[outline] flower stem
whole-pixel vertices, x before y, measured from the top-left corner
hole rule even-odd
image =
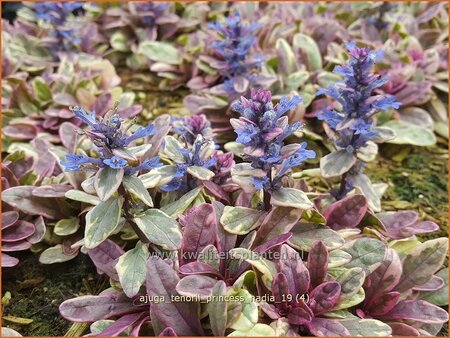
[[[130,202],[132,197],[130,195],[126,190],[122,183],[118,190],[120,195],[124,197],[124,201],[122,209],[124,210],[124,215],[126,220],[131,226],[139,238],[142,243],[149,243],[149,241],[142,231],[140,229],[135,223],[133,220],[133,216],[130,211],[132,207]]]

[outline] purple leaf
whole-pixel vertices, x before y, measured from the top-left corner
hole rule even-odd
[[[12,267],[18,264],[19,262],[20,261],[16,258],[8,255],[2,252],[1,255],[1,259],[2,267]]]
[[[326,247],[322,241],[316,241],[313,245],[309,253],[308,258],[308,269],[310,274],[311,282],[311,289],[321,284],[325,279],[328,269],[328,252]]]
[[[42,216],[38,216],[34,222],[35,227],[35,231],[31,236],[27,238],[27,241],[33,244],[39,243],[44,237],[46,232],[46,228],[44,220]]]
[[[171,295],[177,295],[176,286],[180,279],[174,270],[160,258],[156,256],[151,256],[148,262],[147,269],[147,291],[150,297],[164,297],[165,302],[155,303],[151,304],[151,310],[159,321],[166,327],[171,327],[179,335],[204,335],[199,318],[199,303],[193,303],[171,302]]]
[[[296,225],[299,220],[301,216],[303,211],[299,209],[294,208],[276,207],[265,217],[257,232],[257,236],[255,242],[256,245],[260,245],[280,235],[287,233]]]
[[[382,316],[384,318],[390,319],[394,319],[409,320],[424,323],[437,324],[444,323],[448,321],[448,313],[444,310],[437,306],[422,300],[406,300],[397,304],[392,310]]]
[[[21,141],[31,140],[35,138],[36,136],[38,131],[36,127],[28,124],[13,124],[11,125],[5,126],[3,129],[3,133],[7,136],[12,138],[16,140],[23,140]]]
[[[260,245],[253,249],[254,252],[259,253],[263,253],[276,247],[286,242],[292,237],[292,233],[289,232],[276,237],[272,239],[261,245]]]
[[[3,230],[13,225],[19,219],[19,215],[18,212],[14,211],[10,211],[6,212],[3,212],[2,215],[1,219],[2,223],[2,230]]]
[[[34,215],[40,215],[52,219],[58,219],[63,218],[55,207],[55,203],[53,199],[43,198],[37,197],[32,195],[32,191],[36,189],[34,186],[17,186],[4,190],[2,194],[2,200],[12,206],[26,213]]]
[[[103,117],[108,110],[112,105],[112,94],[110,93],[104,93],[98,97],[97,100],[92,108],[93,111],[95,111],[97,116],[99,116]]]
[[[82,296],[64,301],[59,308],[61,315],[66,319],[75,322],[92,322],[113,317],[142,311],[142,307],[134,306],[132,299],[129,299],[123,292],[115,291],[110,291],[97,296]]]
[[[432,90],[432,86],[430,82],[426,81],[422,81],[420,82],[410,82],[402,89],[395,94],[396,100],[400,102],[403,107],[410,105],[422,104],[425,99],[428,98]]]
[[[218,199],[223,201],[229,204],[231,203],[230,199],[228,195],[222,187],[218,185],[211,181],[201,181],[201,183],[212,195]]]
[[[2,253],[3,252],[9,252],[20,251],[29,249],[32,245],[28,240],[29,239],[24,239],[22,240],[21,240],[13,242],[3,242],[1,246]]]
[[[274,302],[283,314],[284,313],[288,312],[289,303],[286,298],[286,295],[290,293],[290,289],[288,285],[288,281],[284,273],[281,272],[276,274],[272,281],[271,290],[274,297]],[[295,299],[295,293],[293,298]]]
[[[302,302],[298,304],[298,306],[289,311],[287,318],[290,324],[297,325],[306,325],[312,321],[314,317],[314,315],[310,308],[305,304]]]
[[[392,291],[384,294],[374,299],[372,303],[371,304],[371,309],[370,314],[371,316],[375,316],[382,315],[388,312],[392,309],[394,308],[398,301],[400,296],[399,292]]]
[[[191,209],[184,218],[184,222],[185,224],[183,233],[182,246],[181,248],[182,252],[182,258],[184,262],[190,262],[195,259],[187,257],[189,253],[200,253],[206,246],[215,242],[217,237],[217,222],[214,207],[210,204],[204,203]]]
[[[330,319],[318,318],[314,318],[308,326],[308,328],[313,335],[318,336],[350,336],[350,333],[342,324],[335,320]]]
[[[38,154],[38,160],[34,168],[35,172],[41,177],[47,177],[52,175],[56,164],[56,160],[53,155],[48,150],[54,146],[47,141],[43,139],[39,138],[35,138],[32,142],[35,150]]]
[[[200,297],[200,299],[204,300],[208,299],[208,297],[212,296],[212,292],[217,280],[213,278],[207,276],[201,275],[190,275],[181,279],[178,283],[176,287],[176,291],[180,294],[184,296]]]
[[[150,316],[146,316],[136,325],[135,326],[130,334],[130,336],[134,337],[138,337],[139,335],[140,330],[143,324],[149,321],[150,320]]]
[[[214,275],[220,278],[223,278],[219,271],[218,271],[212,267],[208,264],[201,262],[191,262],[181,266],[178,270],[181,274],[187,275],[204,274],[209,274]]]
[[[100,272],[104,273],[114,280],[119,281],[119,278],[115,266],[120,256],[124,254],[124,250],[119,246],[111,240],[107,239],[98,246],[93,249],[88,249],[88,254],[91,259],[96,267]]]
[[[118,114],[121,118],[125,119],[126,118],[132,118],[139,114],[142,110],[143,109],[142,105],[136,104],[131,106],[123,109],[118,110]]]
[[[434,275],[433,275],[429,281],[421,285],[414,287],[413,290],[418,291],[435,291],[439,289],[443,286],[445,282],[444,281],[441,277]]]
[[[301,258],[299,253],[287,245],[282,245],[280,252],[280,270],[286,277],[288,285],[289,292],[293,297],[294,301],[297,297],[297,295],[303,295],[308,291],[310,283],[310,275]]]
[[[418,330],[411,326],[404,323],[398,322],[390,322],[387,324],[391,327],[392,331],[392,336],[420,336],[420,334]]]
[[[329,281],[319,285],[311,291],[308,305],[316,316],[320,314],[331,310],[337,305],[339,296],[341,291],[341,287],[339,283],[335,281]]]
[[[357,194],[355,195],[351,195],[341,200],[330,205],[327,209],[323,214],[327,221],[326,225],[335,230],[339,230],[349,228],[355,228],[361,221],[364,217],[367,211],[368,207],[366,198],[362,195]]]
[[[402,264],[398,255],[396,251],[387,247],[385,255],[385,258],[382,264],[366,278],[364,289],[366,294],[366,304],[370,304],[371,301],[374,301],[384,293],[391,291],[395,287],[399,281],[402,274]]]
[[[76,129],[78,129],[75,125],[70,122],[64,122],[60,125],[59,132],[59,136],[61,140],[61,142],[67,149],[68,153],[74,153],[77,141],[77,136]]]
[[[121,317],[116,321],[100,332],[95,334],[91,334],[85,335],[91,337],[95,336],[108,337],[117,336],[124,331],[134,324],[143,316],[142,312],[136,313],[126,315]]]
[[[169,336],[175,337],[177,336],[176,332],[171,327],[167,327],[158,335],[161,337],[171,337]]]
[[[35,230],[35,228],[34,224],[22,220],[18,220],[12,227],[8,227],[7,229],[2,230],[2,242],[14,242],[25,239],[33,234]]]
[[[430,221],[418,222],[418,214],[413,211],[400,211],[396,212],[388,212],[376,215],[384,225],[386,229],[388,236],[393,239],[402,239],[410,237],[416,234],[428,233],[435,231],[439,229],[438,225]]]

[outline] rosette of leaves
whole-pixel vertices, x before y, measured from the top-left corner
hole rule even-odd
[[[91,171],[95,173],[81,184],[84,191],[73,190],[66,193],[66,197],[79,201],[91,203],[95,205],[85,216],[86,227],[83,245],[88,249],[93,249],[99,245],[117,230],[123,227],[123,220],[130,226],[143,242],[148,243],[155,233],[147,223],[145,213],[152,218],[158,219],[175,232],[179,231],[177,222],[173,220],[162,211],[155,209],[146,209],[153,206],[153,199],[141,179],[135,176],[140,173],[149,171],[162,165],[156,155],[162,138],[169,128],[163,127],[158,131],[152,123],[146,127],[139,127],[131,133],[128,131],[134,124],[124,122],[117,113],[117,109],[110,110],[102,117],[97,117],[95,112],[87,113],[82,107],[71,107],[72,112],[90,127],[86,130],[77,131],[91,141],[95,148],[90,157],[84,153],[67,155],[65,160],[61,161],[61,165],[68,171]],[[164,238],[154,240],[158,244],[171,249],[176,248],[176,243]],[[135,141],[152,135],[156,138],[150,143],[136,146]],[[158,221],[154,226],[161,225]]]
[[[55,73],[46,73],[41,76],[30,78],[22,78],[10,77],[3,80],[3,115],[4,127],[2,131],[4,136],[3,142],[26,142],[32,140],[39,135],[44,135],[52,142],[57,143],[62,142],[70,151],[73,146],[69,144],[74,128],[80,124],[73,113],[66,107],[70,105],[81,105],[89,107],[96,111],[98,115],[103,116],[114,101],[120,101],[118,111],[121,117],[132,117],[141,111],[142,107],[138,105],[133,105],[134,93],[124,93],[118,85],[120,81],[111,62],[94,57],[85,57],[81,56],[73,60],[64,57]]]
[[[60,216],[61,213],[53,209],[55,200],[46,200],[45,192],[48,186],[35,187],[33,185],[38,177],[35,172],[36,164],[33,158],[25,156],[24,152],[17,152],[6,157],[2,162],[2,267],[11,267],[18,264],[19,260],[11,255],[11,253],[30,249],[33,244],[37,244],[43,239],[46,232],[46,227],[44,221],[44,217],[48,219],[53,219]]]
[[[232,171],[232,178],[235,183],[239,184],[246,193],[252,193],[259,190],[264,192],[263,202],[267,211],[272,206],[294,207],[302,209],[310,209],[313,205],[303,191],[293,188],[284,187],[285,176],[290,174],[293,168],[298,166],[308,159],[315,157],[315,152],[307,149],[307,143],[285,145],[285,139],[303,127],[298,121],[289,126],[287,116],[282,116],[290,110],[295,108],[301,101],[300,97],[295,96],[291,99],[284,97],[274,106],[272,102],[271,92],[267,90],[257,90],[253,89],[249,100],[242,96],[241,101],[235,103],[232,108],[242,116],[238,119],[231,119],[230,121],[237,135],[236,142],[242,145],[243,158],[245,162],[235,166]]]
[[[391,40],[386,41],[385,48],[390,67],[384,71],[390,81],[381,88],[385,93],[394,94],[402,105],[402,109],[383,125],[395,130],[398,137],[388,143],[401,144],[410,144],[418,146],[428,146],[436,143],[436,138],[433,134],[433,130],[443,136],[448,138],[448,133],[444,125],[447,126],[448,122],[447,110],[444,103],[448,95],[448,62],[441,57],[445,48],[438,36],[435,41],[423,41],[413,36],[407,36],[398,42]]]
[[[381,265],[370,274],[364,283],[365,299],[362,307],[355,312],[360,318],[372,318],[383,321],[391,327],[393,335],[405,336],[416,335],[436,335],[448,320],[448,313],[439,306],[448,305],[448,269],[442,268],[448,249],[448,238],[439,238],[423,242],[415,241],[406,250],[404,245],[395,245],[386,251],[386,256]]]
[[[417,212],[410,210],[394,211],[375,213],[371,210],[368,202],[364,195],[358,194],[354,194],[346,197],[339,201],[330,204],[323,210],[323,215],[326,220],[326,225],[335,231],[346,230],[346,229],[364,234],[375,236],[384,241],[408,240],[416,238],[416,235],[428,234],[439,230],[439,226],[435,223],[427,220],[421,221]]]
[[[379,112],[399,107],[399,103],[395,101],[395,97],[386,95],[373,95],[373,91],[386,83],[387,78],[371,73],[372,66],[381,56],[380,52],[376,53],[368,48],[357,47],[355,43],[349,43],[347,47],[350,54],[350,60],[342,66],[337,66],[334,72],[343,76],[344,80],[324,89],[319,90],[317,95],[325,94],[336,100],[340,107],[336,109],[325,108],[318,118],[325,121],[324,126],[327,134],[333,142],[336,150],[321,158],[320,163],[321,175],[326,178],[341,177],[341,183],[338,191],[332,191],[333,196],[338,199],[342,198],[353,188],[359,189],[368,199],[373,210],[380,211],[380,198],[382,193],[381,189],[376,190],[372,185],[369,178],[361,171],[363,161],[373,160],[376,156],[378,148],[375,142],[383,142],[396,136],[389,128],[375,127],[374,115]]]

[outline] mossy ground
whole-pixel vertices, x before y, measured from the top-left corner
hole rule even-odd
[[[424,236],[427,239],[448,236],[448,150],[445,144],[441,143],[436,146],[424,148],[394,145],[385,145],[380,148],[380,156],[374,161],[368,164],[367,171],[373,182],[385,182],[389,186],[382,199],[383,210],[416,210],[422,219],[434,221],[440,226],[440,231]]]
[[[58,307],[63,301],[83,294],[96,293],[106,288],[106,278],[98,275],[88,256],[81,254],[71,261],[63,263],[50,265],[43,265],[38,262],[39,255],[28,254],[22,257],[19,266],[2,270],[2,297],[8,291],[12,294],[8,305],[3,305],[2,317],[9,316],[32,319],[31,323],[26,325],[14,323],[3,319],[2,325],[13,329],[25,336],[64,336],[71,325],[70,323],[60,316]]]

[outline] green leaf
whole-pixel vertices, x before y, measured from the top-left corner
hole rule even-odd
[[[73,217],[72,218],[59,220],[55,225],[54,229],[54,233],[59,236],[67,236],[76,233],[80,226],[80,223],[79,218]]]
[[[394,131],[396,135],[395,139],[388,141],[388,143],[399,144],[408,144],[418,146],[430,146],[436,144],[437,140],[432,129],[424,128],[419,125],[409,123],[403,120],[391,120],[384,124],[383,123],[383,127],[388,127]]]
[[[160,62],[177,65],[181,64],[181,58],[179,54],[178,49],[169,43],[156,41],[144,41],[139,45],[138,49],[138,53],[142,54],[148,58],[153,61]]]
[[[271,289],[272,281],[277,272],[277,268],[275,263],[262,257],[262,256],[257,253],[253,252],[250,250],[243,248],[235,248],[230,250],[230,254],[233,258],[240,259],[244,260],[250,264],[263,274],[261,278],[265,286],[269,289]]]
[[[220,219],[221,224],[223,225],[225,230],[233,234],[243,235],[248,233],[252,230],[258,227],[262,222],[266,214],[266,212],[244,207],[237,207],[225,206],[224,211]]]
[[[307,66],[309,71],[314,71],[322,69],[322,61],[321,54],[319,48],[314,39],[307,35],[298,33],[293,36],[293,47],[294,51],[299,50],[306,58],[305,62]]]
[[[359,288],[358,292],[356,293],[352,296],[351,297],[339,302],[338,306],[333,309],[337,310],[347,309],[349,308],[359,304],[363,302],[365,298],[365,293],[363,287]]]
[[[429,302],[435,305],[440,306],[447,306],[448,304],[448,268],[442,268],[436,275],[444,280],[444,285],[439,289],[434,291],[428,292],[420,292],[419,297],[419,299],[421,299]]]
[[[325,156],[320,159],[320,167],[322,176],[326,178],[340,176],[345,173],[349,171],[356,162],[356,157],[352,154],[343,149],[336,151],[331,153]]]
[[[97,205],[86,214],[85,244],[85,247],[89,249],[93,249],[109,237],[114,231],[119,223],[123,202],[123,198],[119,196],[112,196],[107,200]]]
[[[217,297],[217,300],[212,301],[208,302],[207,306],[207,310],[209,315],[209,319],[212,331],[214,336],[224,336],[226,328],[227,318],[227,303],[221,297],[225,296],[227,287],[224,281],[218,281],[212,290],[212,296]]]
[[[177,221],[170,217],[162,211],[157,209],[150,209],[145,211],[142,215],[137,216],[133,220],[139,228],[151,243],[158,245],[167,250],[176,250],[181,248],[182,233],[181,232],[180,227]]]
[[[391,336],[392,332],[390,326],[378,320],[372,319],[349,319],[337,320],[350,332],[350,336],[357,337],[357,336],[370,337],[375,337],[377,336],[382,337],[386,337]]]
[[[52,99],[52,94],[49,87],[45,81],[40,77],[36,77],[33,81],[32,83],[38,99],[43,102],[46,102]]]
[[[78,253],[79,252],[76,252],[72,255],[68,255],[63,252],[63,248],[61,244],[58,244],[54,246],[49,248],[48,248],[42,252],[39,258],[39,262],[42,264],[49,264],[60,263],[68,261],[76,257]]]
[[[210,180],[215,174],[211,170],[198,166],[189,166],[187,170],[189,174],[190,174],[196,178],[202,180]]]
[[[290,74],[296,71],[297,69],[295,54],[289,44],[285,39],[279,38],[276,42],[275,46],[278,59],[278,72],[285,74]]]
[[[257,323],[251,329],[247,331],[237,330],[228,335],[227,337],[271,337],[275,336],[275,330],[270,326],[266,324]]]
[[[385,256],[386,247],[384,243],[376,239],[366,238],[358,238],[347,243],[343,247],[339,248],[352,256],[352,261],[346,264],[345,267],[349,268],[354,267],[359,267],[363,269],[366,274],[373,272],[383,261]]]
[[[160,208],[160,209],[168,215],[172,217],[178,217],[178,215],[184,212],[191,204],[196,198],[202,189],[201,187],[197,187],[184,195],[179,199],[175,201]]]
[[[112,35],[110,39],[110,44],[113,49],[117,51],[123,52],[127,52],[130,51],[129,44],[129,37],[127,37],[124,33],[120,31],[115,31]]]
[[[136,177],[132,176],[124,176],[123,179],[123,183],[127,191],[128,191],[135,196],[145,204],[150,207],[153,207],[153,202],[151,197],[149,193],[140,179]]]
[[[233,330],[246,331],[250,330],[258,323],[258,308],[257,304],[254,300],[254,298],[246,289],[241,289],[234,291],[230,288],[229,296],[239,297],[239,299],[243,299],[242,306],[242,310],[237,320],[233,322],[230,326]]]
[[[167,165],[157,168],[153,169],[149,172],[138,177],[143,183],[145,188],[148,189],[167,184],[172,180],[178,168],[174,165]]]
[[[135,247],[124,254],[120,257],[115,267],[118,274],[121,285],[125,294],[130,298],[134,297],[139,292],[140,288],[144,282],[147,272],[146,265],[149,254],[148,248],[142,242],[138,241]]]
[[[403,270],[401,278],[395,289],[396,291],[403,292],[415,286],[421,285],[427,282],[431,278],[433,274],[441,268],[446,256],[448,248],[448,238],[438,238],[436,239],[430,240],[423,243],[416,247],[412,252],[407,255],[403,261]]]
[[[349,269],[344,272],[335,279],[340,283],[341,287],[341,292],[339,298],[340,302],[344,300],[348,300],[356,294],[358,293],[364,282],[365,277],[365,273],[363,269],[359,267],[356,267]]]
[[[328,268],[334,268],[339,267],[351,261],[352,257],[351,255],[346,252],[339,249],[337,249],[329,252],[329,257],[328,255],[329,260],[328,263]]]
[[[299,250],[303,250],[309,252],[313,244],[317,241],[322,241],[325,246],[329,249],[335,249],[343,245],[345,242],[341,235],[337,232],[324,225],[312,223],[308,223],[300,222],[294,228],[289,231],[294,234],[288,242],[291,246]]]
[[[70,190],[65,193],[65,197],[69,199],[81,202],[90,204],[97,205],[101,203],[100,199],[96,196],[88,194],[84,192],[77,190]]]
[[[291,207],[305,210],[310,209],[314,206],[307,196],[303,191],[297,189],[291,188],[283,188],[274,191],[271,195],[270,203],[273,205],[285,207]]]
[[[109,199],[117,190],[122,182],[124,174],[124,168],[118,169],[113,169],[109,167],[104,167],[99,170],[95,177],[94,186],[97,193],[101,201],[105,201]]]
[[[362,194],[366,197],[369,205],[372,210],[377,212],[381,211],[381,197],[384,189],[378,190],[376,187],[370,180],[368,176],[360,172],[359,172],[355,174],[348,175],[348,181],[353,184],[354,187],[358,188]],[[385,187],[380,187],[383,188]]]

